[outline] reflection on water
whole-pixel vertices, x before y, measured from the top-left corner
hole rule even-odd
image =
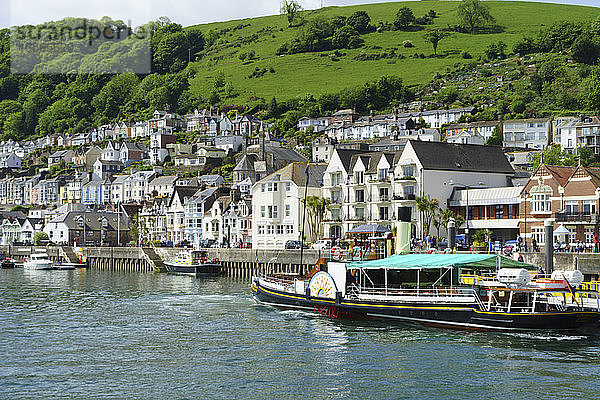
[[[467,397],[501,399],[543,398],[548,399],[597,399],[596,377],[600,372],[599,337],[595,332],[578,335],[563,335],[555,333],[530,333],[508,334],[464,332],[382,323],[331,320],[305,312],[280,310],[255,304],[251,297],[248,282],[222,278],[204,280],[183,276],[110,272],[89,270],[59,271],[16,270],[0,270],[0,398],[20,399],[45,398],[139,399],[254,398],[295,399],[305,397],[321,399],[354,398],[461,399]]]

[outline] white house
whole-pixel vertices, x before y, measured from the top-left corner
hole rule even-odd
[[[253,248],[262,249],[283,249],[287,240],[299,240],[302,232],[302,218],[304,210],[302,203],[306,188],[308,196],[322,196],[321,187],[326,164],[310,164],[307,169],[307,162],[293,162],[287,166],[269,175],[255,183],[252,188],[252,234]],[[307,223],[304,230],[305,236],[309,237],[308,225]],[[308,171],[308,185],[306,172]],[[318,231],[314,236],[319,235]]]
[[[548,145],[552,126],[552,118],[533,118],[535,119],[506,120],[503,125],[503,146],[506,147],[538,149],[543,149]]]

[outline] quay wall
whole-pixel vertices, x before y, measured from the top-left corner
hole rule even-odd
[[[27,256],[38,251],[45,251],[54,262],[79,264],[81,258],[90,269],[131,271],[144,272],[165,272],[163,261],[175,258],[181,250],[176,248],[132,247],[95,247],[77,248],[61,246],[12,246],[3,252],[18,260],[22,260]],[[219,249],[208,249],[208,257],[213,258],[218,258],[224,268],[226,276],[238,278],[249,278],[254,274],[267,272],[282,273],[295,273],[302,274],[309,271],[319,258],[328,256],[330,252],[310,249],[303,250],[302,265],[300,263],[300,249],[277,250],[233,249],[217,248]]]
[[[92,269],[134,271],[142,272],[165,271],[163,261],[174,258],[181,249],[168,248],[134,247],[95,247],[79,248],[52,246],[46,247],[24,246],[13,246],[1,248],[2,254],[8,254],[15,259],[20,260],[32,253],[38,251],[46,251],[55,262],[72,263],[79,263],[79,253],[86,262],[87,267]],[[305,274],[321,257],[328,258],[329,252],[309,249],[304,249],[302,265],[300,263],[300,250],[296,249],[277,250],[237,249],[218,248],[208,250],[209,258],[218,258],[225,270],[225,275],[236,278],[249,278],[254,274],[267,272],[276,273],[292,273]],[[579,270],[588,278],[600,275],[600,253],[554,253],[554,270]],[[525,262],[538,266],[544,266],[545,261],[543,252],[535,253],[522,253]]]

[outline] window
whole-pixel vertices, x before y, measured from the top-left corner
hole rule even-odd
[[[355,179],[357,184],[363,184],[364,182],[364,171],[356,171],[355,174]]]
[[[403,169],[403,175],[406,177],[413,177],[414,175],[414,167],[412,166],[404,166]]]
[[[290,206],[291,205],[287,204],[285,206],[285,216],[288,217],[290,216]]]
[[[341,201],[341,191],[333,191],[331,192],[332,196],[332,203],[340,203]]]
[[[540,194],[533,194],[533,211],[536,212],[550,212],[551,210],[551,205],[550,194],[548,193],[542,193]]]
[[[588,215],[597,213],[596,212],[596,206],[595,201],[591,200],[584,200],[582,206],[582,210],[583,214]]]
[[[383,180],[387,179],[388,175],[389,168],[382,168],[378,170],[378,178],[379,180]]]
[[[282,235],[283,233],[283,225],[277,225],[276,227],[276,231],[277,235]]]
[[[258,234],[263,235],[265,231],[264,226],[265,225],[259,225],[258,228]]]
[[[504,207],[501,205],[496,205],[495,208],[495,218],[498,219],[503,219],[503,211]]]
[[[265,184],[261,184],[261,192],[265,192]]]
[[[271,235],[274,234],[274,226],[272,225],[267,225],[267,234]]]
[[[287,232],[285,233],[289,235],[294,233],[293,225],[285,225],[285,230]]]
[[[364,208],[356,208],[355,210],[355,214],[357,219],[364,219]]]
[[[273,190],[274,192],[278,191],[278,183],[274,182],[273,185]]]
[[[340,186],[341,180],[341,173],[337,172],[339,173],[335,173],[331,174],[331,181],[332,186]]]
[[[565,211],[567,215],[574,215],[578,214],[578,201],[565,201]]]
[[[410,196],[414,195],[414,186],[405,186],[404,189],[404,195],[406,196]]]
[[[379,210],[379,214],[380,220],[388,220],[389,213],[388,212],[388,207],[384,206],[386,207],[380,207]]]
[[[508,205],[508,218],[510,219],[515,218],[515,212],[516,206],[511,204],[512,205]]]
[[[263,217],[264,218],[266,214],[265,213],[266,206],[262,205],[264,206],[261,206],[261,217]]]
[[[359,189],[361,190],[356,190],[355,194],[356,200],[356,202],[364,202],[365,200],[364,193],[364,189]]]
[[[544,227],[532,227],[531,230],[532,234],[532,238],[534,238],[538,244],[538,246],[543,245],[545,242],[545,238],[544,240],[545,235],[544,231]]]
[[[594,229],[593,227],[586,227],[585,229],[586,243],[593,243]]]
[[[332,219],[335,221],[341,220],[340,215],[340,210],[339,208],[335,208],[331,210]]]
[[[379,191],[379,197],[380,201],[387,201],[389,200],[388,193],[388,188],[380,188]]]
[[[291,184],[290,182],[286,182],[285,185],[285,189],[286,191],[290,191],[291,189]]]

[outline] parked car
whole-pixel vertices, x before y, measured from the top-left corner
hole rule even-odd
[[[285,245],[285,248],[288,249],[295,249],[308,248],[307,244],[301,242],[296,240],[288,240]]]
[[[323,250],[327,250],[331,248],[331,239],[321,239],[312,244],[311,247],[312,249]]]

